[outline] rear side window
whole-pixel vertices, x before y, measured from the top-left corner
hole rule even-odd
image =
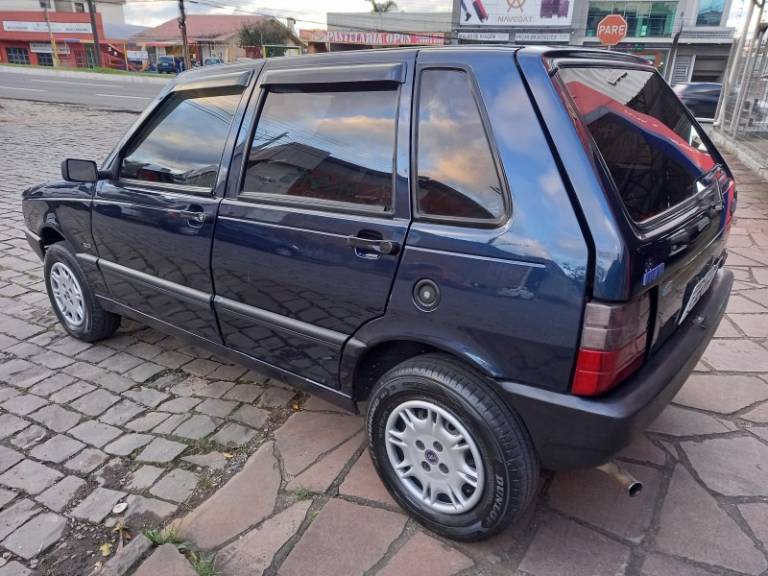
[[[495,221],[501,219],[505,211],[503,190],[480,113],[467,73],[461,70],[427,69],[421,73],[418,124],[417,168],[418,176],[417,203],[419,215],[431,217]]]
[[[141,133],[140,137],[130,145],[124,155],[121,167],[121,177],[149,182],[172,184],[211,189],[215,183],[226,139],[241,96],[242,88],[237,88],[234,94],[232,89],[227,92],[178,92],[169,97]]]
[[[715,167],[715,161],[710,151],[704,143],[698,130],[689,119],[682,104],[659,75],[651,71],[594,67],[561,69],[560,76],[607,167],[629,215],[636,222],[646,221],[664,212],[696,194],[703,186],[703,177]]]
[[[394,148],[398,92],[390,87],[382,90],[348,91],[341,88],[327,91],[312,91],[272,89],[266,96],[249,153],[241,197],[309,202],[330,207],[386,212],[392,210]]]

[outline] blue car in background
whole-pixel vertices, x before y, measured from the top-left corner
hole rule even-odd
[[[173,56],[159,56],[157,60],[156,67],[158,73],[163,73],[176,74],[182,71],[183,69],[182,61],[178,58]]]
[[[476,541],[496,533],[519,517],[537,493],[539,471],[601,466],[634,494],[641,486],[611,460],[663,410],[686,380],[719,325],[734,278],[723,266],[737,198],[733,175],[715,146],[657,71],[644,60],[616,52],[562,47],[448,47],[336,53],[249,61],[192,70],[172,80],[99,168],[92,160],[65,159],[60,181],[35,186],[22,193],[27,240],[42,260],[50,302],[64,330],[89,343],[112,336],[124,316],[159,329],[354,411],[366,405],[368,448],[375,467],[395,500],[421,523],[447,538]]]

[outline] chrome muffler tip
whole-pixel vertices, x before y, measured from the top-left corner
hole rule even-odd
[[[627,493],[629,497],[634,497],[642,492],[643,484],[617,463],[612,461],[597,467],[597,469],[613,478]]]

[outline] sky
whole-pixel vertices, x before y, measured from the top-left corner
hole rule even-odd
[[[301,29],[325,27],[326,12],[370,12],[371,4],[364,0],[185,0],[188,13],[224,13],[248,15],[250,13],[263,13],[282,18],[291,16],[297,19],[297,27]],[[178,16],[178,0],[129,0],[125,7],[126,23],[147,26],[155,26]],[[452,0],[397,0],[398,8],[407,12],[451,11]]]

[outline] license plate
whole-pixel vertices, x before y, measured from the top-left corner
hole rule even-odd
[[[714,278],[719,268],[717,264],[714,264],[700,280],[696,283],[678,320],[678,324],[682,323],[711,285]]]

